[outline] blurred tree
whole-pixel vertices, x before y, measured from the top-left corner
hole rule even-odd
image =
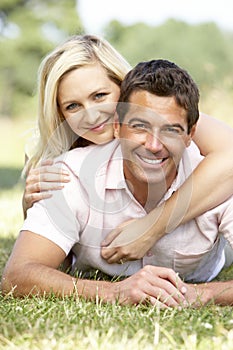
[[[83,32],[83,28],[77,13],[76,4],[76,0],[62,0],[58,1],[54,0],[1,0],[0,7],[0,43],[1,47],[0,64],[1,77],[0,82],[0,115],[10,117],[19,113],[19,110],[24,110],[23,106],[27,101],[27,96],[31,96],[34,94],[37,70],[42,57],[56,45],[69,35]]]
[[[52,48],[62,41],[69,35],[77,33],[83,33],[83,27],[77,13],[77,0],[0,0],[0,46],[1,50],[0,61],[0,116],[16,117],[25,113],[33,115],[36,109],[35,103],[31,106],[36,86],[36,73],[41,60]],[[133,65],[140,61],[155,58],[166,58],[175,62],[188,70],[200,86],[202,92],[213,90],[220,87],[229,90],[232,98],[233,88],[233,34],[223,32],[213,23],[200,24],[193,26],[181,21],[169,20],[160,26],[155,27],[140,23],[129,26],[125,26],[117,21],[111,21],[105,29],[105,36],[129,61]]]
[[[228,77],[233,77],[233,35],[222,31],[213,23],[208,23],[196,25],[190,25],[184,22],[170,19],[162,25],[157,27],[149,26],[143,23],[139,23],[129,26],[123,26],[119,21],[112,21],[105,29],[106,37],[129,61],[133,66],[140,61],[159,58],[165,58],[173,61],[180,65],[189,71],[198,83],[201,89],[206,91],[214,87],[214,84],[221,85],[225,84],[226,88],[233,89],[233,79]]]

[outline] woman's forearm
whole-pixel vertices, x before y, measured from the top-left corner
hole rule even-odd
[[[156,233],[160,232],[160,236],[167,232],[170,232],[180,224],[183,224],[220,204],[227,199],[233,194],[233,129],[221,121],[201,113],[193,139],[199,148],[201,153],[205,157],[201,163],[196,168],[193,173],[173,195],[163,204],[163,210],[157,208],[149,214],[157,219],[154,225]]]
[[[161,212],[157,224],[161,221],[163,228],[166,224],[165,233],[170,232],[179,225],[183,224],[220,204],[227,199],[233,194],[233,151],[229,149],[229,152],[223,155],[216,152],[208,155],[198,166],[193,173],[173,195],[165,203]]]

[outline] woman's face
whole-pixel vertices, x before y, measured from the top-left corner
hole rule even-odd
[[[113,137],[113,119],[115,112],[116,106],[120,93],[120,87],[109,79],[105,70],[100,64],[97,63],[92,65],[81,67],[65,74],[60,83],[58,89],[58,103],[61,111],[73,131],[80,136],[94,143],[99,144],[109,142]]]

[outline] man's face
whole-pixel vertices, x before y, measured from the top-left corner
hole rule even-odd
[[[189,136],[187,133],[186,111],[178,105],[173,97],[161,97],[150,93],[146,91],[137,91],[132,94],[129,101],[130,105],[121,126],[116,121],[115,128],[115,136],[120,139],[124,161],[124,169],[125,177],[133,184],[142,183],[158,184],[162,183],[168,188],[176,177],[177,171],[177,166],[182,156],[184,149],[190,144],[191,138],[194,132],[194,126]]]

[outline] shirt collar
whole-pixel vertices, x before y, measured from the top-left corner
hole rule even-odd
[[[167,191],[164,196],[161,200],[159,204],[163,203],[165,201],[169,198],[170,198],[173,193],[178,190],[185,181],[191,174],[204,157],[202,156],[201,155],[199,150],[195,144],[194,142],[191,142],[190,146],[185,149],[179,164],[178,168],[178,172],[176,177],[170,187]]]
[[[105,189],[122,189],[127,188],[127,186],[124,175],[123,168],[123,158],[119,141],[117,139],[112,142],[113,146],[113,151],[110,159],[103,168],[102,166],[99,172],[98,171],[98,176],[106,175],[105,185]]]
[[[191,145],[185,149],[182,157],[179,164],[178,171],[177,175],[172,184],[165,194],[160,203],[166,201],[183,183],[187,178],[193,171],[203,158],[200,154],[199,150],[195,144],[191,141]],[[127,188],[123,170],[123,158],[120,144],[118,139],[113,141],[115,147],[110,160],[106,166],[104,172],[106,175],[106,189],[122,189]]]

